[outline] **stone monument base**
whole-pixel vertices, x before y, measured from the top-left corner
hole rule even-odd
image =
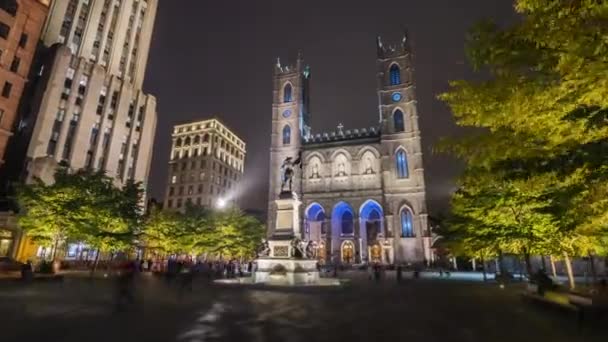
[[[319,284],[320,280],[319,273],[317,269],[317,260],[311,259],[279,258],[260,258],[256,260],[257,267],[253,275],[253,283],[264,283],[276,285],[312,285]]]

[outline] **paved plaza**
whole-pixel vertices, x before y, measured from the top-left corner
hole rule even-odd
[[[0,340],[4,342],[19,341],[258,341],[515,341],[601,341],[607,337],[598,325],[578,331],[575,316],[537,307],[522,301],[517,287],[501,289],[495,284],[433,280],[407,280],[400,284],[390,281],[376,283],[360,276],[342,288],[253,288],[211,285],[203,279],[194,282],[193,292],[179,293],[177,286],[169,286],[161,279],[146,274],[138,280],[136,303],[123,312],[114,312],[114,282],[101,279],[90,281],[84,278],[67,278],[61,283],[40,283],[24,286],[9,282],[0,283]]]

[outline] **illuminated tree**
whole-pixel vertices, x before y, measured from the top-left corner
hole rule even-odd
[[[570,255],[605,254],[608,218],[608,84],[604,76],[608,69],[608,3],[589,0],[516,0],[515,8],[522,18],[514,25],[505,29],[484,21],[472,30],[467,42],[468,57],[473,67],[487,76],[481,81],[454,81],[449,91],[439,97],[451,107],[458,125],[483,129],[465,138],[444,141],[443,148],[467,161],[467,173],[461,182],[467,197],[456,194],[453,201],[454,216],[468,218],[488,231],[488,237],[495,237],[501,249],[521,252],[563,254],[567,260]],[[481,175],[482,182],[467,178],[470,174]],[[464,240],[473,232],[463,228]],[[509,213],[507,208],[518,208],[522,211]]]

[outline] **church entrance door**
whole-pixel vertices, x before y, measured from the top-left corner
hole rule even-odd
[[[354,244],[350,241],[345,241],[342,246],[342,262],[345,263],[349,264],[353,262],[354,260]]]
[[[379,263],[382,262],[382,249],[379,244],[374,244],[370,249],[370,258],[371,262],[375,263]]]

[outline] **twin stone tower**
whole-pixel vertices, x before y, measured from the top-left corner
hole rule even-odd
[[[273,79],[272,129],[270,155],[270,179],[268,213],[268,257],[258,259],[257,281],[264,281],[273,273],[286,274],[290,283],[311,282],[319,276],[311,271],[317,263],[354,264],[358,263],[413,264],[427,262],[431,259],[431,237],[428,229],[421,142],[413,79],[412,53],[405,33],[398,44],[387,46],[377,37],[377,93],[379,104],[377,116],[377,126],[359,129],[346,129],[340,124],[334,132],[315,133],[311,126],[310,95],[311,72],[300,55],[293,66],[275,65]],[[304,259],[296,262],[293,255],[303,254]]]

